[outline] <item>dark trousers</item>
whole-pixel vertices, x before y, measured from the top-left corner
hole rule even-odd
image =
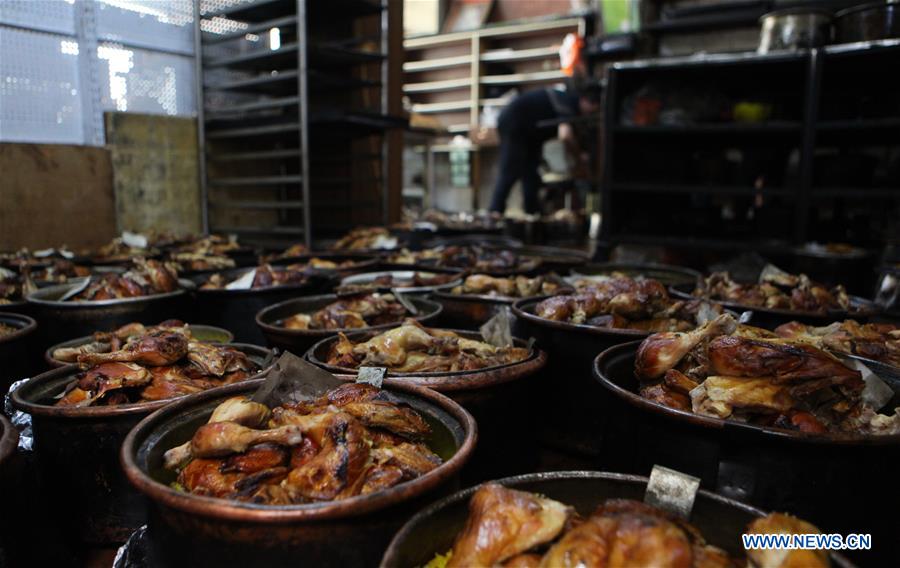
[[[493,193],[490,207],[491,211],[503,213],[506,208],[506,202],[513,186],[517,180],[521,180],[524,200],[524,209],[526,213],[532,214],[540,212],[539,191],[541,180],[538,170],[542,157],[543,140],[538,139],[533,136],[503,129],[501,120],[500,137],[500,153],[498,178]]]

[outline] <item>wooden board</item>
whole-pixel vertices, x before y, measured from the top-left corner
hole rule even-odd
[[[111,156],[119,229],[137,232],[164,232],[179,235],[201,233],[201,204],[198,163],[196,119],[131,113],[110,112],[105,114],[106,137]]]
[[[109,152],[103,148],[83,146],[15,143],[0,143],[0,250],[14,250],[22,247],[37,248],[65,245],[73,249],[92,248],[107,242],[116,235],[115,207],[112,185],[112,171]]]

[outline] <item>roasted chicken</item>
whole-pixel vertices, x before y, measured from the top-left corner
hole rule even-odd
[[[390,249],[396,247],[397,239],[391,236],[388,230],[382,227],[364,227],[354,229],[340,239],[332,246],[332,250],[358,250],[381,249]]]
[[[521,347],[496,347],[487,343],[462,337],[453,332],[425,327],[415,320],[407,319],[402,326],[389,330],[360,343],[354,343],[341,333],[338,340],[331,347],[326,360],[329,365],[355,369],[361,366],[373,366],[384,367],[395,372],[437,372],[473,370],[507,364],[523,360],[529,356],[529,350]]]
[[[609,499],[603,502],[587,517],[581,517],[572,508],[554,500],[534,494],[506,488],[496,483],[487,483],[478,488],[469,503],[469,515],[449,553],[437,555],[425,568],[489,568],[493,567],[576,568],[670,567],[675,568],[732,568],[743,564],[723,550],[706,542],[701,532],[687,521],[661,509],[629,499]],[[779,550],[775,551],[747,551],[755,566],[770,568],[825,567],[829,565],[827,553],[817,552]],[[747,528],[747,532],[796,533],[819,533],[814,526],[785,515],[776,513],[756,520]]]
[[[792,322],[780,326],[774,331],[778,336],[788,339],[802,341],[834,353],[849,354],[879,361],[900,368],[900,328],[894,324],[882,323],[861,324],[854,320],[833,323],[827,326],[818,327]]]
[[[462,285],[456,286],[450,292],[457,295],[483,295],[504,298],[522,298],[540,295],[548,295],[556,293],[566,285],[555,275],[547,275],[530,278],[525,276],[505,277],[495,277],[485,274],[475,274],[467,277]]]
[[[163,322],[171,324],[147,328],[139,324],[130,324],[108,335],[109,341],[102,344],[104,351],[65,350],[64,356],[74,355],[84,371],[78,375],[60,400],[55,404],[62,406],[116,405],[169,399],[194,393],[243,380],[258,372],[261,368],[242,352],[231,347],[206,343],[193,339],[187,326],[170,325],[181,322]],[[112,344],[121,347],[113,350],[109,349]]]
[[[343,297],[312,313],[298,313],[277,323],[288,329],[344,329],[361,328],[398,322],[408,315],[406,308],[391,294],[379,294],[365,294]]]
[[[216,408],[208,423],[198,428],[190,441],[166,452],[164,462],[167,468],[179,471],[176,487],[192,493],[263,504],[278,505],[328,501],[377,492],[423,475],[439,466],[443,461],[422,442],[430,433],[430,427],[415,410],[397,401],[389,394],[369,385],[347,384],[311,401],[279,406],[273,409],[239,398],[229,399]]]
[[[822,284],[814,282],[804,274],[795,275],[789,274],[769,265],[762,272],[757,283],[741,284],[732,280],[727,272],[712,273],[694,292],[695,296],[712,300],[730,302],[740,306],[822,313],[832,310],[852,310],[851,302],[844,287],[839,285],[829,288]]]
[[[130,340],[145,335],[161,331],[165,331],[178,333],[190,339],[192,336],[190,326],[178,320],[167,320],[155,326],[148,327],[136,322],[125,325],[111,332],[94,332],[93,341],[79,346],[58,348],[53,351],[52,356],[55,360],[71,363],[78,362],[78,356],[84,354],[107,353],[120,350]]]
[[[127,298],[172,292],[179,288],[177,273],[173,266],[156,260],[146,260],[139,257],[134,259],[134,264],[132,268],[123,274],[105,274],[91,281],[85,289],[71,297],[68,301],[96,301]]]
[[[771,332],[739,324],[725,313],[690,333],[656,333],[642,342],[635,357],[635,374],[640,382],[640,395],[659,404],[707,416],[803,431],[809,433],[837,432],[852,433],[900,433],[900,414],[892,417],[878,415],[866,405],[862,395],[866,385],[860,372],[848,366],[831,354],[809,343],[782,338]]]
[[[702,318],[717,315],[721,310],[701,301],[686,302],[670,298],[664,286],[658,281],[641,277],[632,278],[616,273],[610,276],[575,281],[576,293],[550,297],[537,304],[534,311],[537,316],[551,320],[602,327],[633,329],[648,331],[686,331],[694,328]]]
[[[206,290],[233,289],[258,289],[289,285],[296,285],[304,283],[308,280],[309,276],[308,266],[304,264],[295,264],[284,266],[274,266],[267,263],[252,269],[252,277],[248,276],[251,270],[238,275],[229,277],[221,273],[215,273],[206,278],[205,282],[199,288]]]
[[[395,264],[419,264],[439,267],[458,268],[485,273],[520,271],[524,272],[535,269],[541,262],[538,258],[522,255],[508,249],[490,248],[472,245],[439,247],[415,252],[404,250],[389,257],[388,262]]]

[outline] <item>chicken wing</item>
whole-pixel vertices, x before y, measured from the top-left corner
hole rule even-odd
[[[561,503],[529,493],[510,489],[494,483],[488,483],[481,486],[472,497],[469,506],[470,513],[465,525],[455,541],[447,568],[462,568],[491,567],[541,544],[548,543],[557,537],[573,514],[573,510]]]
[[[88,353],[78,356],[78,362],[84,365],[94,365],[106,362],[130,362],[153,366],[169,365],[177,361],[186,355],[188,350],[188,339],[182,334],[161,329],[136,338],[125,345],[121,350],[108,353]]]

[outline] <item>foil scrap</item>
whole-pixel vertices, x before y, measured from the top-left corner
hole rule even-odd
[[[8,391],[4,396],[4,404],[3,411],[9,417],[11,422],[19,431],[19,435],[18,450],[24,452],[31,452],[33,448],[32,418],[30,414],[15,409],[11,402],[11,393],[26,383],[31,378],[26,378],[12,383]]]

